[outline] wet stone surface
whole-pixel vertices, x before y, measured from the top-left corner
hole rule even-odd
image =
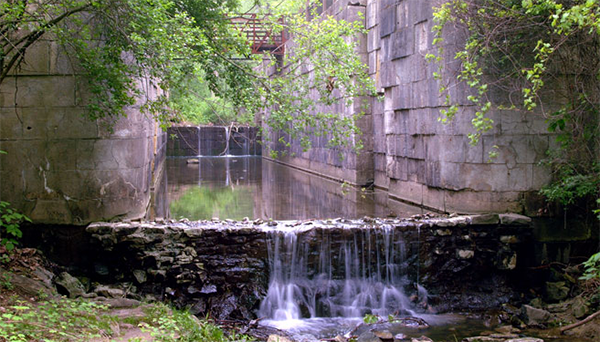
[[[168,300],[179,306],[189,306],[194,314],[207,315],[220,319],[255,319],[261,302],[268,290],[270,273],[269,245],[275,235],[293,234],[303,241],[303,247],[308,250],[307,267],[318,262],[309,256],[317,258],[324,241],[329,241],[333,256],[347,242],[355,241],[358,234],[366,235],[385,230],[403,243],[404,291],[413,301],[418,301],[417,286],[427,288],[429,301],[419,309],[441,312],[468,310],[481,310],[497,307],[513,298],[515,292],[509,278],[519,274],[519,255],[522,251],[523,243],[529,241],[531,234],[528,218],[511,215],[510,221],[503,215],[481,218],[477,216],[435,217],[421,215],[408,219],[381,219],[365,218],[361,220],[291,221],[265,221],[261,220],[223,221],[171,221],[91,224],[86,230],[92,243],[91,260],[96,278],[106,283],[130,283],[130,292],[141,298],[148,296]]]

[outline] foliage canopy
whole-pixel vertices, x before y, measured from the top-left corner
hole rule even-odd
[[[59,42],[65,52],[76,64],[75,74],[92,95],[88,106],[90,119],[115,118],[124,114],[124,107],[141,103],[143,108],[166,124],[179,112],[185,112],[192,116],[204,115],[208,112],[225,113],[211,108],[221,104],[212,100],[218,96],[234,112],[246,115],[245,122],[251,121],[250,117],[266,108],[274,108],[266,122],[274,129],[287,131],[291,139],[300,138],[305,149],[310,146],[307,132],[323,135],[332,131],[332,145],[344,145],[358,131],[353,120],[338,113],[318,111],[318,105],[330,106],[334,101],[350,100],[356,96],[374,92],[365,68],[354,51],[356,45],[349,37],[361,33],[363,29],[359,23],[349,23],[328,17],[310,21],[307,17],[307,1],[211,0],[7,0],[0,3],[0,84],[26,62],[30,47],[41,39],[49,38]],[[294,40],[295,52],[287,56],[276,77],[269,79],[253,69],[267,56],[252,56],[247,38],[230,23],[230,18],[236,16],[242,2],[245,8],[262,17],[274,32],[286,31]],[[314,66],[314,77],[299,71],[302,64]],[[198,97],[206,99],[203,112],[196,109]],[[318,101],[308,100],[312,93],[318,94]]]

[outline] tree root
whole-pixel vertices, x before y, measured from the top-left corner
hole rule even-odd
[[[585,324],[591,321],[595,318],[599,316],[600,316],[600,311],[597,311],[581,321],[565,326],[561,328],[560,329],[561,334],[564,334],[564,332],[572,329]]]

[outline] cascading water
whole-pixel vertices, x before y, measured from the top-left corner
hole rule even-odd
[[[225,141],[226,145],[225,149],[223,153],[225,156],[229,156],[230,154],[230,127],[226,126],[224,126],[225,134]]]
[[[270,282],[267,294],[260,306],[259,315],[275,321],[296,320],[303,318],[328,317],[360,318],[367,314],[374,314],[382,316],[394,313],[412,314],[410,301],[402,289],[409,284],[406,274],[406,245],[399,234],[394,234],[394,229],[385,226],[381,228],[289,231],[277,230],[271,232],[268,247],[270,262]]]

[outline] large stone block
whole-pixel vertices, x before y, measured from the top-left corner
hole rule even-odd
[[[16,90],[15,86],[15,77],[7,77],[0,85],[0,108],[15,108],[15,94]]]
[[[420,22],[414,26],[415,40],[415,51],[420,55],[424,57],[430,47],[429,44],[430,39],[429,36],[433,34],[430,31],[430,26],[427,20]]]
[[[410,109],[414,108],[413,103],[413,85],[409,83],[410,84],[401,84],[393,88],[392,89],[392,99],[393,103],[392,108],[394,110],[399,110]]]
[[[367,34],[367,52],[371,52],[380,49],[381,44],[380,35],[380,29],[379,25],[374,27],[370,28]]]
[[[433,8],[434,4],[430,1],[414,0],[406,0],[410,9],[410,17],[413,24],[417,24],[427,20],[433,18]]]
[[[412,55],[414,52],[414,29],[411,27],[405,27],[407,28],[402,28],[394,32],[390,37],[392,45],[391,50],[391,58],[396,59],[406,57]]]
[[[425,164],[425,180],[424,184],[425,184],[429,187],[441,188],[443,186],[441,174],[441,164],[439,161],[435,161],[427,160]]]
[[[385,0],[381,3],[379,14],[380,21],[379,25],[380,29],[380,38],[386,37],[393,33],[396,29],[396,18],[395,1]]]
[[[75,99],[76,81],[74,76],[31,76],[29,77],[19,77],[17,82],[18,84],[15,96],[16,102],[20,107],[67,107],[75,105]]]
[[[13,140],[22,138],[23,125],[20,119],[21,115],[20,113],[21,109],[9,108],[0,108],[0,140]]]
[[[384,88],[389,88],[398,85],[398,81],[396,76],[395,67],[393,61],[387,61],[382,63],[381,68],[379,75],[381,82],[381,86]]]
[[[396,9],[396,17],[397,27],[400,28],[404,28],[408,27],[412,25],[411,23],[409,9],[409,2],[407,1],[400,1],[397,6]]]
[[[445,192],[445,209],[447,212],[468,213],[503,212],[522,212],[522,207],[519,200],[520,192],[487,192],[465,191],[459,192]]]
[[[20,65],[15,69],[11,70],[10,75],[45,75],[49,73],[49,55],[51,42],[47,40],[41,39],[29,46]],[[12,54],[6,57],[12,57]]]
[[[423,199],[423,190],[424,186],[419,183],[405,181],[394,179],[390,179],[389,189],[390,195],[394,196],[403,200],[405,200],[418,205],[422,205]]]
[[[366,28],[369,29],[373,28],[376,25],[378,25],[379,19],[379,2],[375,0],[370,0],[367,2],[366,13]]]
[[[416,159],[408,158],[407,161],[407,179],[410,181],[417,182],[425,185],[426,179],[426,164],[425,160],[421,159]]]
[[[369,72],[368,70],[369,75],[373,75],[377,74],[379,70],[378,53],[377,51],[372,51],[368,53],[368,64]]]
[[[426,207],[433,208],[437,210],[446,211],[445,199],[446,195],[446,191],[435,188],[424,186],[423,189],[423,198],[422,205]]]

